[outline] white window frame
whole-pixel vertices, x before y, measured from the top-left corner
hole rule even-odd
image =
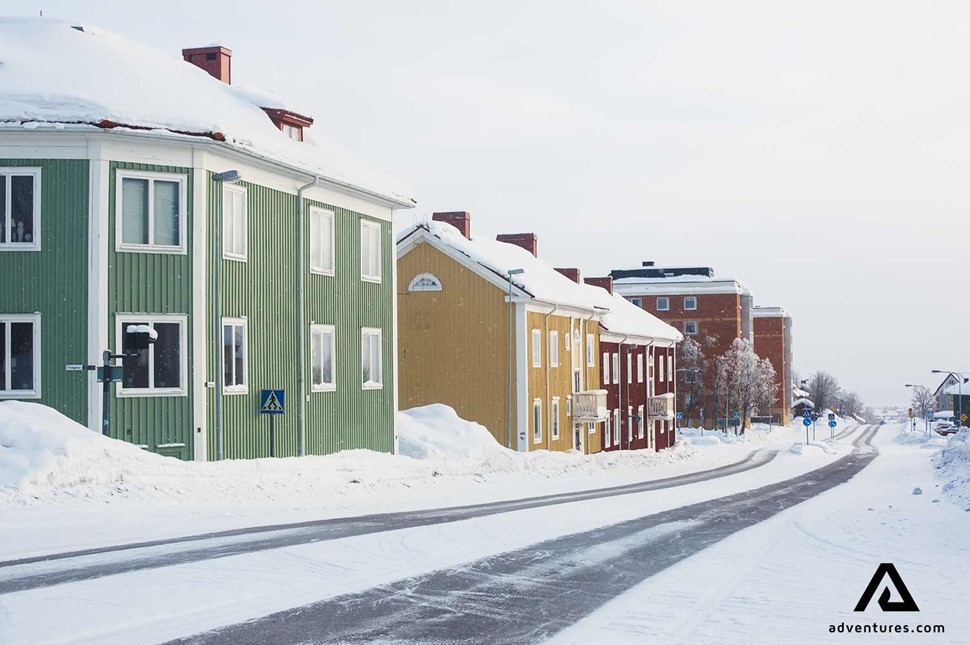
[[[640,308],[642,308],[642,298],[640,297],[633,297],[629,299],[631,303]]]
[[[334,211],[316,206],[309,207],[308,232],[309,244],[308,263],[309,269],[312,274],[331,276],[335,276],[336,257],[335,222],[336,216]],[[321,239],[315,241],[313,233],[314,229],[313,223],[313,219],[318,217],[329,220],[330,241],[329,256],[329,269],[326,265],[326,260],[323,266],[313,266],[313,260],[314,254],[313,252],[315,245],[323,243]],[[325,256],[328,249],[324,249]]]
[[[627,428],[628,432],[628,448],[633,441],[633,407],[632,405],[627,408],[628,418]]]
[[[638,408],[638,415],[639,419],[638,424],[638,439],[642,440],[644,437],[645,427],[644,406],[640,405]]]
[[[643,354],[637,354],[637,376],[638,374],[637,382],[641,383],[645,382],[644,375],[644,358]]]
[[[610,369],[611,363],[610,354],[607,352],[603,352],[602,357],[602,384],[605,385],[610,382]]]
[[[668,382],[673,382],[674,378],[673,358],[673,354],[668,354],[667,359],[667,373],[668,379],[667,377]]]
[[[550,432],[552,440],[558,440],[560,437],[560,397],[553,397],[551,401],[550,424]]]
[[[366,282],[377,283],[382,283],[382,268],[381,227],[381,223],[363,219],[360,222],[360,240],[361,280]],[[365,273],[363,264],[365,249],[365,234],[369,240],[371,231],[376,231],[376,273],[369,274]]]
[[[596,355],[595,346],[595,336],[592,334],[586,334],[586,367],[595,367],[595,359]]]
[[[248,258],[248,192],[245,186],[234,184],[223,184],[223,203],[221,211],[222,220],[221,225],[223,238],[222,243],[222,252],[223,258],[228,260],[246,262]],[[243,249],[241,253],[228,250],[227,238],[231,238],[230,233],[230,228],[227,224],[230,214],[228,206],[231,202],[230,196],[232,193],[243,194],[243,206],[242,223],[243,233],[242,237],[243,243]]]
[[[696,321],[684,321],[684,335],[697,335],[698,331],[698,325]],[[689,331],[689,326],[693,324],[693,332]]]
[[[542,337],[541,330],[537,328],[532,328],[532,345],[531,349],[532,353],[532,366],[535,368],[542,368]]]
[[[613,446],[619,446],[620,442],[620,434],[622,430],[620,415],[620,409],[613,409],[613,424],[614,428],[613,437]]]
[[[619,384],[620,380],[620,370],[619,353],[614,351],[611,358],[612,362],[612,384]]]
[[[316,324],[310,324],[310,347],[311,351],[310,360],[310,380],[312,392],[330,392],[336,390],[337,363],[336,350],[336,331],[334,325]],[[313,339],[314,335],[326,335],[330,335],[331,353],[333,363],[331,372],[332,382],[328,383],[315,384],[313,381],[313,368],[312,353]]]
[[[5,372],[3,382],[9,387],[11,380],[11,363],[9,354],[12,348],[10,334],[11,334],[10,323],[33,323],[32,333],[33,337],[33,390],[12,390],[8,389],[0,390],[0,400],[7,399],[41,399],[41,377],[42,373],[41,364],[41,314],[0,314],[0,323],[4,323],[4,347],[7,354],[3,361],[5,368]]]
[[[608,412],[605,420],[604,421],[604,447],[608,447],[612,445],[612,415]]]
[[[187,244],[186,240],[187,220],[187,175],[179,173],[150,172],[119,169],[116,173],[115,218],[115,248],[119,252],[171,254],[186,254]],[[123,219],[122,188],[124,178],[149,181],[148,214],[149,243],[144,245],[123,243]],[[179,244],[175,246],[156,245],[152,243],[154,232],[154,181],[176,182],[179,186]]]
[[[541,399],[534,399],[533,402],[532,418],[533,422],[533,444],[539,444],[542,440],[542,403]]]
[[[368,383],[363,381],[363,363],[361,363],[361,387],[365,390],[378,390],[383,388],[383,378],[384,374],[383,363],[383,330],[380,328],[362,327],[360,336],[361,340],[361,350],[363,347],[363,340],[364,336],[377,336],[379,341],[378,346],[380,349],[378,358],[380,367],[380,382],[372,381]]]
[[[6,176],[3,180],[6,184],[5,188],[4,219],[0,221],[0,228],[6,228],[4,237],[7,241],[0,243],[0,252],[9,251],[41,251],[41,203],[42,169],[38,167],[0,167],[0,175]],[[11,228],[8,224],[8,218],[12,218],[12,179],[14,175],[33,177],[33,239],[30,243],[9,241],[11,236]]]
[[[658,380],[662,383],[666,383],[665,372],[665,366],[666,362],[664,356],[660,356],[658,361],[659,365],[659,371]]]
[[[224,317],[222,321],[222,331],[220,349],[224,354],[221,354],[222,360],[222,369],[225,370],[224,344],[225,330],[226,326],[242,327],[244,347],[243,358],[244,380],[243,385],[228,385],[223,376],[223,392],[227,395],[247,394],[249,391],[249,382],[248,371],[249,365],[248,356],[249,350],[248,323],[246,318],[232,317]]]
[[[696,296],[684,296],[684,311],[692,311],[697,309],[697,300]]]
[[[632,385],[633,381],[633,367],[632,356],[628,350],[627,357],[627,371],[628,379],[627,383]]]
[[[656,304],[657,308],[657,311],[670,311],[670,304],[669,297],[662,296],[657,298]]]
[[[433,274],[428,272],[416,274],[409,284],[408,289],[409,292],[440,292],[443,290],[441,282],[439,278]]]
[[[559,363],[558,330],[551,330],[549,333],[549,367],[558,367]]]
[[[188,318],[186,314],[133,314],[115,313],[116,336],[115,343],[116,351],[120,352],[123,348],[124,324],[136,324],[153,325],[157,323],[179,323],[180,366],[179,370],[180,384],[178,388],[123,388],[123,382],[116,383],[116,396],[123,398],[145,397],[149,398],[180,397],[187,396],[188,371],[188,345],[187,340]],[[154,344],[149,349],[149,361],[148,370],[150,384],[154,379]]]

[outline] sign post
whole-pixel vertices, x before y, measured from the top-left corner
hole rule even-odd
[[[806,445],[809,445],[809,436],[808,432],[809,426],[811,426],[813,422],[810,418],[806,417],[804,418],[803,419],[803,425],[805,426],[806,432]]]
[[[269,452],[271,458],[275,457],[275,416],[284,414],[285,408],[285,390],[269,390],[265,389],[261,391],[260,404],[260,414],[264,414],[269,415]]]
[[[834,430],[837,425],[837,422],[833,419],[828,420],[828,424],[831,430],[831,439],[834,440]]]

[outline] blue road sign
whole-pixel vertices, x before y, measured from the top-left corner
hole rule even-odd
[[[803,421],[803,425],[807,427],[812,425],[812,420],[809,418],[804,418]]]
[[[676,419],[678,420],[682,420],[683,418],[683,412],[677,412],[676,415]]]
[[[812,413],[811,409],[807,408],[804,408],[802,412],[802,417],[805,418],[810,418]]]
[[[736,419],[740,419],[741,417],[740,412],[735,412],[733,416],[735,420]]]
[[[260,414],[284,414],[285,404],[285,394],[284,390],[265,390],[261,390],[260,409]]]
[[[833,421],[836,419],[836,415],[833,413],[829,413],[828,416],[828,420]]]
[[[830,428],[834,428],[837,426],[837,422],[835,420],[831,420],[827,423]]]

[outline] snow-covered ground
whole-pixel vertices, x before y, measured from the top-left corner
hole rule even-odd
[[[937,474],[934,466],[940,459],[933,454],[948,442],[905,430],[907,426],[885,427],[875,437],[880,455],[853,480],[736,535],[650,578],[551,640],[557,644],[601,642],[608,643],[809,643],[854,642],[966,643],[970,638],[970,615],[964,610],[964,599],[970,596],[970,514],[966,506],[952,503],[970,497],[970,453],[965,442],[950,442],[958,450]],[[882,613],[874,601],[864,614],[852,611],[878,566],[882,562],[894,563],[919,608],[919,613]],[[830,633],[830,625],[842,625],[905,625],[914,631],[917,625],[944,625],[944,634]],[[941,494],[947,483],[951,484],[948,495]],[[963,485],[953,482],[962,475]]]
[[[613,486],[695,472],[739,461],[755,448],[788,449],[794,440],[790,429],[748,433],[742,442],[730,437],[723,443],[708,431],[704,439],[690,438],[667,452],[627,451],[586,456],[576,453],[519,453],[500,447],[482,426],[464,421],[446,406],[429,406],[402,413],[399,420],[400,456],[358,450],[322,457],[228,461],[217,463],[186,463],[148,453],[130,444],[100,437],[45,406],[18,402],[0,402],[0,551],[0,560],[107,545],[245,527],[388,511],[470,504]]]

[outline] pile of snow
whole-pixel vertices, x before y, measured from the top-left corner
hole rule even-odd
[[[965,428],[950,438],[937,458],[938,475],[943,482],[942,492],[965,509],[970,512],[970,439],[970,430]]]
[[[817,454],[820,452],[827,454],[837,454],[837,451],[835,450],[828,444],[819,442],[812,442],[807,444],[795,442],[788,451],[792,454],[800,455],[811,454]]]
[[[433,484],[446,482],[448,477],[472,475],[484,482],[490,477],[511,473],[523,479],[590,475],[613,469],[637,470],[688,459],[697,454],[688,442],[660,452],[646,450],[604,453],[588,456],[574,451],[519,453],[500,446],[483,426],[461,419],[450,407],[436,404],[400,413],[398,420],[400,456],[364,450],[352,450],[325,456],[195,463],[159,456],[122,441],[107,438],[93,432],[46,406],[18,401],[0,402],[0,504],[24,505],[39,502],[107,502],[126,500],[154,502],[191,501],[195,504],[262,503],[315,506],[340,504],[352,506],[364,491],[371,493],[394,489],[407,489],[416,483]]]

